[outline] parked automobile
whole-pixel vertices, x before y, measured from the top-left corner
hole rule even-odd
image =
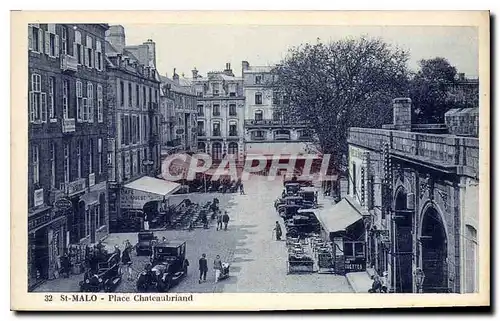
[[[89,269],[84,275],[84,280],[79,283],[81,293],[82,292],[99,292],[103,290],[106,292],[112,292],[118,286],[122,279],[122,274],[119,266],[120,258],[117,253],[113,253],[108,255],[106,260],[98,263],[97,271]]]
[[[153,232],[139,232],[138,235],[138,242],[136,245],[136,252],[137,256],[146,255],[151,255],[152,253],[152,248],[153,244],[157,239],[154,234]]]
[[[189,263],[186,257],[186,242],[180,241],[170,241],[166,242],[161,242],[155,245],[153,249],[153,253],[151,257],[151,264],[146,267],[144,271],[139,274],[136,284],[137,290],[140,292],[147,292],[152,290],[159,292],[166,292],[173,286],[178,283],[187,275]]]

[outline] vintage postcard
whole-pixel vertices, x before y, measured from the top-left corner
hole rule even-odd
[[[490,306],[489,90],[489,12],[152,12],[42,12],[12,11],[12,121],[11,302],[12,310],[126,310],[173,311],[350,309],[391,307]]]

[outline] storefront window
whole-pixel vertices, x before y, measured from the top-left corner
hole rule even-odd
[[[354,256],[353,253],[353,244],[351,243],[345,243],[344,250],[344,255],[347,256]]]
[[[358,243],[354,243],[354,248],[356,258],[357,257],[364,257],[364,244],[360,242],[356,242]]]

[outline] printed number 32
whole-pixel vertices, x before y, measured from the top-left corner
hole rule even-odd
[[[46,302],[51,302],[53,300],[52,295],[45,295],[44,300]]]

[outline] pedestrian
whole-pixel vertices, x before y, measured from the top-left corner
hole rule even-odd
[[[208,264],[205,253],[203,253],[201,258],[199,260],[199,268],[200,274],[199,279],[199,283],[204,282],[206,282],[206,277],[208,270]]]
[[[149,230],[149,225],[148,216],[146,213],[144,216],[144,230],[147,231]]]
[[[380,293],[381,291],[382,284],[378,275],[375,275],[371,277],[374,280],[371,287],[368,291],[370,293]]]
[[[239,189],[240,187],[240,195],[244,195],[245,194],[244,189],[244,187],[242,183],[241,182]]]
[[[221,213],[218,213],[217,218],[217,225],[216,230],[219,231],[217,230],[222,230],[222,217]]]
[[[64,253],[60,259],[61,265],[61,274],[66,278],[68,278],[70,274],[70,261],[68,255],[67,250],[65,250]]]
[[[222,262],[219,255],[216,255],[216,257],[214,261],[214,265],[215,279],[215,283],[217,283],[219,279],[222,269]]]
[[[128,272],[128,276],[127,278],[128,280],[132,280],[132,269],[131,267],[132,263],[131,256],[132,246],[129,241],[130,240],[126,240],[125,243],[125,247],[122,253],[122,265],[123,263],[122,273],[124,273],[123,268],[127,274]]]
[[[121,256],[121,251],[118,245],[115,245],[114,248],[114,254],[118,256],[119,259]]]
[[[281,226],[280,225],[278,221],[276,221],[276,224],[274,230],[276,234],[276,240],[281,240],[282,232]]]
[[[381,292],[386,293],[388,292],[387,282],[388,272],[386,271],[384,271],[381,278],[380,277],[381,285]]]
[[[227,230],[227,226],[230,219],[228,214],[226,210],[222,218],[222,220],[224,224],[224,230]]]

